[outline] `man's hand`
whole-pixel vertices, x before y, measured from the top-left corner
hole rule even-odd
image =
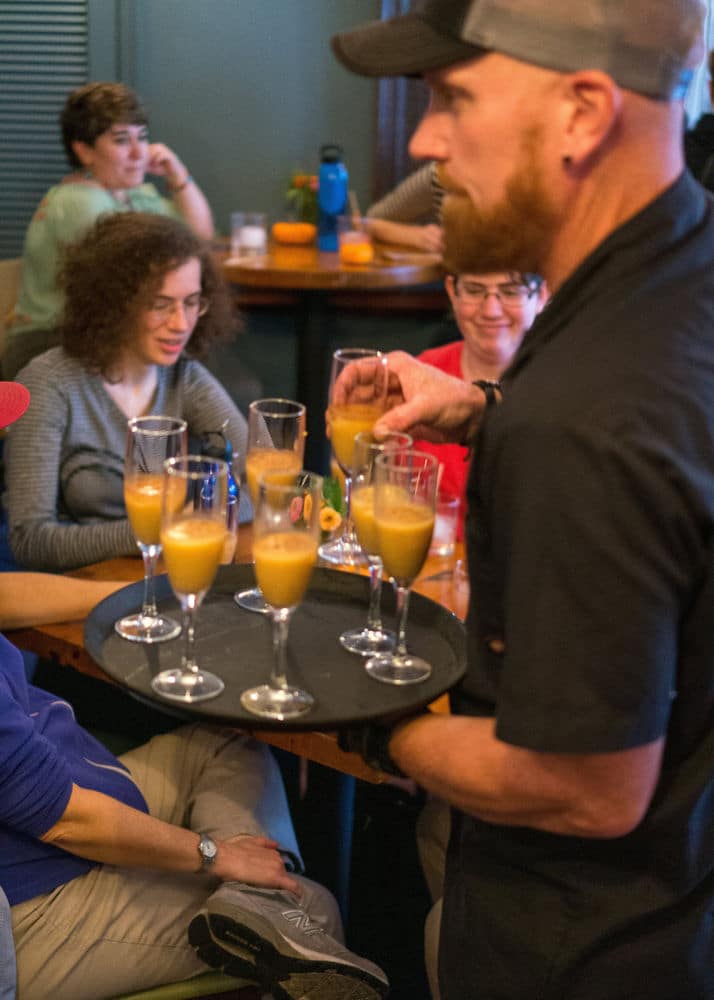
[[[482,390],[457,378],[449,376],[434,367],[421,363],[405,352],[392,352],[387,356],[389,366],[388,411],[375,423],[374,432],[378,438],[392,431],[406,432],[414,437],[438,443],[464,443],[475,430],[485,407],[485,396]],[[334,403],[359,402],[364,395],[365,387],[374,374],[374,363],[366,362],[355,362],[344,369],[334,389],[333,398]]]
[[[240,835],[218,843],[218,850],[215,863],[212,867],[212,872],[224,881],[239,881],[259,886],[284,889],[301,895],[300,883],[286,872],[283,861],[277,849],[277,842],[261,836],[250,836]]]

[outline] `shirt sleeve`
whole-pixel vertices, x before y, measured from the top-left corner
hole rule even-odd
[[[77,524],[62,520],[59,513],[59,483],[62,442],[68,425],[70,402],[66,387],[51,375],[42,356],[23,369],[18,379],[30,389],[31,401],[25,416],[9,429],[5,445],[6,480],[7,488],[4,499],[8,517],[10,545],[17,562],[29,570],[58,572],[137,551],[128,519],[105,521],[94,524]]]
[[[36,838],[41,836],[59,820],[67,807],[72,789],[72,777],[68,766],[49,741],[36,731],[32,721],[10,694],[5,683],[0,680],[0,824],[14,830]]]
[[[700,577],[706,547],[698,526],[705,523],[684,457],[631,413],[626,416],[600,412],[569,428],[548,419],[511,429],[486,481],[495,566],[502,567],[492,583],[501,593],[505,650],[501,661],[497,705],[497,736],[507,742],[549,752],[609,752],[657,740],[665,731],[675,690],[679,623],[694,581]]]

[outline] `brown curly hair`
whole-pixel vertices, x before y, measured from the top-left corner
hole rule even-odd
[[[82,169],[82,164],[71,146],[74,141],[81,141],[92,147],[97,139],[115,124],[130,125],[148,125],[147,114],[137,94],[123,83],[93,82],[76,89],[70,93],[60,114],[60,123],[63,144],[71,167]]]
[[[184,352],[191,357],[205,358],[211,346],[234,333],[237,321],[230,292],[214,259],[209,245],[199,238],[183,223],[169,217],[151,213],[122,212],[101,216],[80,241],[66,248],[59,273],[59,284],[64,293],[64,307],[60,325],[61,343],[68,355],[78,359],[90,372],[111,378],[124,348],[136,338],[140,314],[150,307],[167,274],[195,257],[201,266],[201,293],[209,301],[208,311],[199,318]]]

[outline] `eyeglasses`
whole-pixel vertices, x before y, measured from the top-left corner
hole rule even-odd
[[[475,282],[465,281],[455,281],[455,286],[458,296],[464,303],[478,305],[484,304],[490,295],[495,295],[504,306],[521,306],[537,292],[537,286],[515,282],[506,282],[492,287]]]
[[[148,309],[157,323],[164,323],[173,314],[177,306],[181,306],[186,317],[190,319],[197,319],[208,311],[210,304],[208,299],[197,293],[182,300],[165,297],[157,297]]]

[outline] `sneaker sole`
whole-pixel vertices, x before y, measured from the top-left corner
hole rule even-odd
[[[326,957],[305,957],[269,923],[256,914],[244,913],[238,922],[233,913],[221,913],[219,903],[208,913],[200,913],[190,922],[189,940],[199,956],[210,965],[221,968],[228,974],[257,979],[262,988],[272,992],[276,1000],[381,1000],[388,995],[388,986],[358,967]],[[273,942],[278,939],[280,948]]]

